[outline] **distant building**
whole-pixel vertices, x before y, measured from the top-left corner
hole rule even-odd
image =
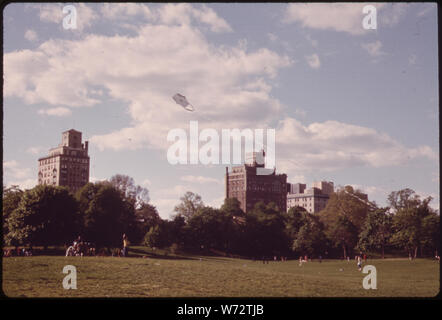
[[[49,150],[49,155],[38,159],[39,164],[38,171],[38,184],[42,184],[58,186],[67,186],[73,193],[89,182],[89,177],[90,159],[88,155],[88,141],[82,142],[82,133],[73,129],[62,132],[62,142],[59,146]]]
[[[290,184],[290,189],[287,191],[291,194],[294,194],[303,193],[306,188],[306,184],[297,183],[295,184]]]
[[[334,191],[334,186],[333,182],[328,182],[323,181],[319,182],[314,182],[312,188],[305,190],[307,185],[298,183],[296,184],[291,184],[290,190],[287,196],[287,210],[293,207],[297,206],[305,208],[309,213],[317,213],[325,208],[330,196]]]
[[[334,191],[334,183],[330,181],[331,182],[325,181],[315,181],[317,182],[313,182],[312,187],[317,188],[321,190],[323,194],[327,194],[329,195],[333,193]]]
[[[226,166],[225,184],[226,188],[226,198],[237,198],[241,205],[241,209],[246,213],[253,209],[256,203],[262,201],[266,203],[274,202],[278,207],[281,212],[285,212],[287,203],[287,174],[276,174],[275,169],[269,175],[257,175],[257,168],[264,168],[263,160],[266,154],[262,152],[246,155],[246,164],[233,167],[231,173]]]

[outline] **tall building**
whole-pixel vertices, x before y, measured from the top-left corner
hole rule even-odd
[[[266,156],[262,150],[260,155],[248,155],[247,163],[241,166],[237,166],[233,167],[231,173],[226,166],[225,184],[226,188],[226,198],[237,198],[241,205],[241,209],[247,213],[254,207],[257,202],[262,201],[266,203],[274,202],[282,212],[286,212],[287,198],[287,174],[276,174],[276,169],[268,175],[261,175],[257,174],[257,168],[264,168],[264,164],[258,164],[265,162],[261,160]]]
[[[330,196],[334,191],[334,187],[333,182],[328,182],[323,181],[319,182],[314,182],[312,188],[305,190],[306,186],[305,184],[291,184],[290,192],[287,196],[287,211],[292,207],[299,206],[304,208],[310,213],[317,213],[325,208]]]
[[[316,181],[315,183],[314,181],[312,186],[321,190],[323,194],[327,194],[329,195],[333,193],[334,191],[334,183],[330,181]]]
[[[81,187],[89,182],[89,177],[90,159],[88,155],[88,141],[82,142],[82,133],[73,129],[62,132],[62,141],[60,145],[49,150],[49,155],[38,159],[39,164],[38,173],[38,184],[42,184],[58,186],[67,186],[73,192],[77,191]]]

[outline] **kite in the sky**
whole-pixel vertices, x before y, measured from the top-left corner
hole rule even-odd
[[[177,104],[181,105],[185,110],[190,111],[194,111],[195,109],[192,104],[191,104],[187,101],[186,97],[178,93],[174,95],[173,98]]]

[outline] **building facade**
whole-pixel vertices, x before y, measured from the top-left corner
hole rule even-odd
[[[49,150],[49,155],[38,159],[39,164],[38,169],[38,184],[43,184],[57,186],[64,186],[68,187],[70,191],[75,192],[89,182],[90,160],[88,153],[88,141],[82,142],[82,133],[73,129],[62,132],[62,141],[60,145]]]
[[[226,198],[237,198],[241,204],[241,209],[246,213],[253,209],[256,203],[262,201],[267,204],[273,202],[276,204],[281,212],[285,212],[287,203],[287,175],[283,174],[276,174],[276,169],[267,175],[261,175],[257,174],[257,168],[264,168],[264,164],[257,164],[263,162],[255,160],[265,156],[263,152],[261,155],[254,156],[247,158],[251,161],[241,166],[237,166],[233,167],[231,173],[226,166],[225,184],[226,188],[225,192]]]
[[[324,209],[331,195],[334,191],[334,186],[333,182],[319,181],[321,182],[314,182],[312,188],[305,190],[306,186],[305,184],[291,184],[290,190],[287,196],[287,210],[293,207],[297,206],[305,208],[309,213],[316,213]]]

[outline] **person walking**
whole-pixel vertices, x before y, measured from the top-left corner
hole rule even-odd
[[[361,271],[362,269],[362,260],[360,254],[357,258],[357,262],[358,270]]]
[[[126,234],[123,234],[123,247],[122,254],[123,252],[123,257],[127,257],[128,255],[128,248],[129,242],[127,237]]]

